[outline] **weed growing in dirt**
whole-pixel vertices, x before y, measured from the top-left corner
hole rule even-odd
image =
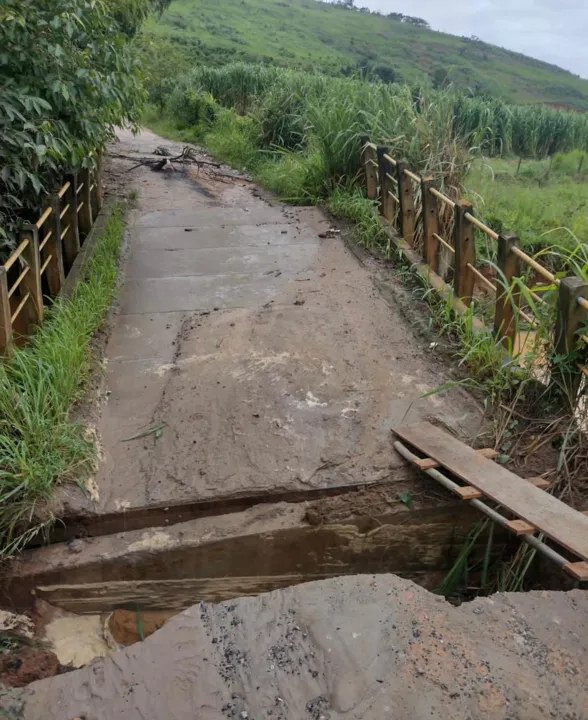
[[[357,240],[369,250],[379,250],[384,257],[390,258],[391,250],[390,238],[384,229],[378,217],[377,202],[367,199],[358,187],[337,187],[327,201],[327,207],[334,216],[349,221],[353,223],[353,231]]]
[[[111,304],[117,283],[118,264],[125,224],[123,211],[119,206],[110,220],[82,281],[77,286],[71,299],[59,298],[47,314],[46,319],[25,348],[14,348],[7,359],[0,366],[0,450],[2,457],[0,472],[0,557],[7,558],[23,547],[29,539],[52,523],[47,507],[56,483],[90,476],[94,465],[94,444],[85,432],[83,424],[72,420],[72,410],[83,397],[92,374],[91,342]]]

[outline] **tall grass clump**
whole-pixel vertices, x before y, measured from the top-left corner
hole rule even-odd
[[[377,251],[385,257],[389,258],[391,250],[390,240],[378,218],[376,201],[368,200],[356,186],[343,186],[335,189],[328,200],[327,206],[330,212],[336,217],[349,221],[353,223],[353,230],[357,241],[371,251]]]
[[[460,93],[455,96],[454,125],[456,134],[469,138],[470,143],[479,147],[485,155],[492,156],[513,154],[523,158],[538,158],[552,157],[557,153],[564,153],[574,149],[584,152],[588,152],[588,116],[584,113],[575,113],[543,106],[509,105],[497,99],[477,98],[468,97]]]
[[[353,182],[359,174],[362,136],[368,133],[373,141],[388,145],[395,157],[406,157],[415,170],[435,176],[442,188],[457,192],[467,170],[467,148],[461,138],[456,137],[453,118],[456,99],[453,93],[427,88],[417,92],[405,86],[366,81],[356,78],[334,78],[319,74],[266,66],[236,63],[219,68],[198,67],[183,77],[170,97],[166,110],[167,117],[182,125],[190,115],[199,127],[207,145],[224,159],[233,161],[241,155],[247,156],[246,165],[272,188],[281,192],[285,186],[287,196],[311,199],[325,199],[335,187]],[[217,114],[217,120],[207,130],[199,119],[200,105],[195,98],[211,98],[231,114]],[[258,132],[246,132],[251,151],[259,154],[254,160],[242,145],[242,118],[252,119]],[[283,161],[285,170],[293,168],[301,184],[295,190],[278,169]],[[221,129],[227,138],[238,139],[239,150],[229,156],[227,144],[220,139]],[[303,154],[296,160],[287,154],[292,152]],[[308,172],[303,172],[300,165],[308,163]]]
[[[119,257],[124,229],[124,214],[120,206],[110,220],[84,276],[78,284],[71,299],[59,298],[47,314],[45,321],[25,348],[14,348],[0,366],[0,451],[2,459],[0,470],[0,558],[8,558],[24,546],[32,536],[51,524],[52,518],[48,505],[57,482],[89,477],[94,468],[94,444],[85,432],[84,425],[72,419],[72,411],[85,395],[92,372],[92,340],[111,304],[117,282]]]

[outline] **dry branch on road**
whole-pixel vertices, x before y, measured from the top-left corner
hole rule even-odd
[[[194,149],[185,145],[181,153],[172,157],[166,156],[160,157],[135,156],[116,153],[110,153],[111,158],[112,157],[136,163],[125,171],[130,172],[140,167],[148,167],[155,172],[160,172],[164,170],[176,170],[175,165],[179,165],[181,169],[186,166],[196,166],[199,173],[202,168],[216,179],[224,178],[237,179],[249,181],[249,179],[240,175],[218,172],[222,164],[196,157]],[[162,153],[153,152],[154,155],[161,155]]]

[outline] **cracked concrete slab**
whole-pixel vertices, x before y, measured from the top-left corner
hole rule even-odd
[[[217,228],[224,229],[231,226],[248,225],[254,224],[259,227],[279,221],[280,217],[280,208],[259,204],[254,197],[244,197],[245,205],[235,207],[218,202],[213,208],[207,206],[196,209],[171,208],[142,214],[137,224],[142,228],[159,228],[163,229],[179,227],[188,228]]]
[[[140,248],[134,253],[127,277],[131,279],[158,278],[191,276],[224,275],[231,274],[240,275],[249,274],[253,276],[264,275],[270,278],[277,273],[278,278],[284,272],[281,268],[287,266],[288,276],[307,267],[316,254],[317,242],[306,244],[267,246],[212,248],[199,248],[179,249],[163,253],[159,250]]]
[[[164,234],[161,228],[151,228],[141,227],[139,234],[140,238],[140,247],[144,249],[158,249],[170,251],[185,249],[192,249],[196,246],[203,249],[210,249],[228,247],[238,247],[249,248],[260,247],[271,249],[278,245],[311,244],[316,242],[316,232],[306,225],[284,222],[286,218],[282,217],[271,224],[271,229],[266,225],[253,225],[205,227],[200,226],[187,229],[183,227],[167,227]]]
[[[476,434],[481,414],[475,402],[458,387],[446,392],[442,398],[431,392],[448,381],[447,367],[429,354],[399,310],[386,304],[375,287],[370,271],[351,254],[339,237],[322,237],[332,222],[317,209],[295,208],[264,199],[253,185],[244,182],[220,183],[173,173],[168,177],[141,167],[134,172],[142,194],[132,218],[131,243],[118,315],[106,350],[106,398],[99,426],[104,458],[96,477],[100,500],[95,504],[69,499],[68,504],[102,512],[144,505],[238,496],[257,491],[300,490],[375,481],[411,473],[393,451],[389,429],[396,424],[434,417],[464,436]],[[165,142],[147,131],[137,137],[120,136],[126,155],[136,146],[144,153]],[[122,442],[155,426],[163,426],[163,432]]]

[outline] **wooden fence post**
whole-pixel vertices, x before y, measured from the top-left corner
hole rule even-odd
[[[471,270],[470,266],[475,267],[476,257],[474,225],[465,217],[466,213],[473,214],[473,206],[465,200],[461,200],[456,203],[455,208],[454,244],[455,254],[454,285],[456,297],[462,300],[466,305],[470,306],[473,296],[475,275]]]
[[[71,173],[64,178],[71,184],[63,198],[65,212],[62,219],[63,233],[62,243],[65,268],[68,272],[80,250],[80,243],[77,208],[78,201],[77,196],[77,173]]]
[[[397,162],[396,170],[397,174],[399,209],[399,231],[401,236],[411,247],[414,241],[415,227],[415,219],[414,196],[411,179],[404,172],[408,167],[408,163],[405,159]]]
[[[21,257],[30,269],[22,281],[23,295],[30,292],[30,298],[23,309],[23,313],[26,313],[26,331],[28,335],[32,334],[35,326],[41,323],[43,319],[44,312],[42,291],[41,287],[39,241],[38,236],[38,227],[27,223],[22,225],[21,234],[22,240],[28,239],[28,245],[23,251]]]
[[[8,294],[7,273],[4,267],[0,265],[0,355],[4,356],[12,338],[12,328],[10,303]]]
[[[379,184],[379,200],[380,214],[387,219],[389,219],[387,215],[388,205],[388,197],[387,193],[390,188],[390,184],[389,180],[386,176],[388,171],[388,163],[384,158],[384,154],[388,154],[388,148],[385,146],[377,146],[377,155]]]
[[[79,172],[77,190],[78,223],[80,235],[80,239],[85,239],[89,233],[93,223],[91,189],[91,172],[89,168],[84,168]]]
[[[496,278],[496,299],[494,325],[495,334],[502,339],[503,345],[512,353],[517,330],[516,313],[519,305],[520,293],[519,289],[511,289],[514,278],[520,276],[521,265],[520,258],[512,252],[512,248],[518,245],[518,237],[512,233],[502,233],[498,239],[498,249],[497,264],[499,271]]]
[[[56,297],[59,293],[64,281],[64,271],[62,251],[61,230],[62,225],[60,216],[61,210],[61,203],[58,194],[50,196],[50,206],[53,208],[51,228],[51,234],[47,239],[43,239],[40,244],[40,251],[41,255],[40,259],[42,268],[47,262],[46,270],[45,270],[50,293],[52,297]]]
[[[436,274],[439,268],[439,240],[434,236],[439,234],[439,210],[437,198],[430,192],[430,188],[435,187],[434,179],[430,177],[421,179],[422,208],[423,230],[424,235],[423,244],[423,253],[425,261]]]
[[[93,185],[94,183],[92,210],[93,208],[93,219],[95,219],[102,206],[103,200],[102,181],[104,161],[102,152],[97,152],[96,157],[96,167],[93,173]]]
[[[573,355],[578,351],[578,331],[588,326],[588,312],[578,302],[578,298],[582,297],[588,299],[588,283],[583,279],[576,277],[567,277],[560,280],[559,293],[558,315],[555,332],[555,351],[558,356]],[[556,381],[570,400],[572,408],[582,379],[582,373],[575,358],[565,366],[560,365],[552,367],[552,379]]]
[[[367,144],[370,142],[369,136],[363,136],[361,140],[363,148],[362,155],[362,166],[363,164],[368,199],[375,200],[378,195],[378,164],[376,160],[377,156],[376,152],[372,147]]]

